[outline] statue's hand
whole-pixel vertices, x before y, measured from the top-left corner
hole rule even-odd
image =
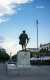
[[[27,43],[29,42],[30,38],[28,38]]]

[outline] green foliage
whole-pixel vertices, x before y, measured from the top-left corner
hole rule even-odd
[[[33,56],[33,52],[30,52],[30,58],[34,57]]]
[[[5,61],[10,59],[10,56],[7,54],[5,49],[0,49],[0,61]]]
[[[49,52],[48,48],[42,48],[42,50],[41,48],[39,52],[42,53],[50,53],[50,50]]]
[[[12,60],[15,61],[17,61],[17,55],[16,53],[13,57],[12,55]]]
[[[47,51],[47,49],[46,48],[42,48],[41,50],[40,48],[40,53],[46,53]]]
[[[44,57],[46,55],[50,55],[50,50],[49,52],[48,48],[42,48],[42,50],[41,48],[39,52],[41,57],[43,56]]]

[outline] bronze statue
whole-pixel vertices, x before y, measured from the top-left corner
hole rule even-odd
[[[19,39],[19,41],[20,39],[19,44],[22,45],[22,50],[26,50],[26,47],[29,40],[28,36],[25,31],[25,30],[20,34]]]

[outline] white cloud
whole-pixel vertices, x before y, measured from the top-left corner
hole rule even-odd
[[[34,8],[42,9],[46,7],[43,6],[37,6]]]
[[[18,11],[19,8],[17,7],[15,7],[21,4],[23,4],[34,1],[32,0],[0,0],[0,17],[4,17],[2,16],[13,14],[17,11]],[[16,4],[16,5],[15,6],[15,4]],[[16,8],[16,9],[15,10],[15,8]]]
[[[3,44],[0,44],[0,46],[4,48],[9,55],[11,51],[12,55],[16,54],[18,50],[19,51],[21,48],[19,44],[18,43],[17,45],[15,41],[5,40]]]
[[[10,19],[2,19],[1,17],[0,22],[0,23],[5,22],[6,22]]]

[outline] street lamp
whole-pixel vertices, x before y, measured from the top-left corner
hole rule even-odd
[[[11,55],[12,53],[10,51],[10,60],[12,60],[12,56]]]
[[[36,24],[37,32],[37,53],[38,51],[38,20],[36,20]],[[39,55],[38,56],[39,58]]]

